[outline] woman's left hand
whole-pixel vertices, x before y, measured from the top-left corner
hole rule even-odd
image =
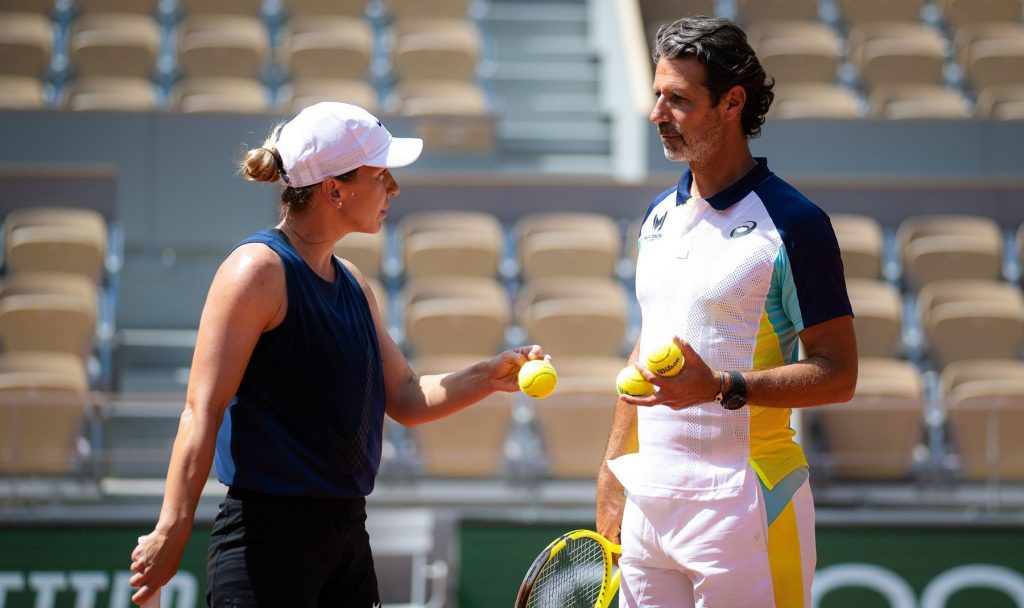
[[[514,392],[519,390],[518,375],[521,366],[529,360],[540,359],[550,361],[550,355],[545,355],[541,346],[537,345],[531,345],[520,347],[502,352],[490,361],[491,365],[490,381],[493,388],[497,391]]]

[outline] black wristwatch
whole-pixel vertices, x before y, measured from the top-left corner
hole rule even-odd
[[[743,407],[747,401],[747,394],[745,381],[741,373],[737,371],[730,371],[722,373],[728,373],[730,378],[730,388],[729,392],[724,394],[720,391],[715,400],[724,408],[728,410],[737,410]]]

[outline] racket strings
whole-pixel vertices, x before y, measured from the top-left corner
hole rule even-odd
[[[541,569],[527,604],[527,608],[594,608],[605,582],[605,555],[600,543],[593,539],[584,537],[577,539],[569,539],[566,546],[552,557]]]

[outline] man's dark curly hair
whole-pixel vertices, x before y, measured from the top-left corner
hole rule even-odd
[[[737,84],[746,90],[746,102],[742,112],[742,126],[746,136],[752,138],[760,135],[765,116],[774,98],[774,81],[767,76],[755,53],[749,44],[743,30],[730,20],[723,18],[703,16],[691,16],[661,26],[656,34],[653,55],[655,63],[662,59],[696,58],[705,68],[705,85],[709,90],[713,105],[717,105],[722,95]]]

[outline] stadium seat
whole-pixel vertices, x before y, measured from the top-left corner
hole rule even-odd
[[[106,225],[102,216],[94,210],[53,207],[17,208],[6,215],[3,222],[4,262],[9,271],[22,272],[69,272],[83,275],[94,281],[100,280],[107,247]]]
[[[918,313],[932,357],[939,369],[954,361],[985,358],[1015,358],[1019,354],[1024,338],[1024,300],[1019,287],[1005,282],[978,280],[947,280],[932,282],[922,288],[918,295]]]
[[[146,78],[106,76],[76,78],[65,85],[63,93],[65,107],[72,110],[142,111],[154,109],[158,103],[154,84]]]
[[[775,97],[769,112],[770,117],[782,119],[854,119],[860,116],[859,102],[855,94],[847,88],[836,84],[818,83],[802,83],[780,84],[773,90]]]
[[[493,477],[503,474],[505,462],[505,447],[514,405],[514,394],[498,392],[455,414],[414,428],[422,470],[426,475],[438,477]],[[480,360],[479,358],[460,356],[436,356],[419,358],[411,365],[418,374],[437,374],[457,371]]]
[[[813,415],[819,421],[828,452],[824,455],[830,476],[837,479],[880,480],[908,478],[915,465],[914,450],[922,441],[925,403],[922,378],[917,369],[907,361],[883,358],[862,358],[859,362],[857,387],[853,398],[847,403],[815,408]]]
[[[424,2],[420,0],[385,0],[385,5],[393,20],[397,21],[407,19],[434,18],[447,18],[462,19],[466,18],[470,0],[438,0],[430,2]]]
[[[855,278],[875,279],[880,277],[883,251],[883,233],[879,222],[871,216],[851,214],[832,214],[830,219],[839,244],[845,275],[848,279]]]
[[[810,82],[832,83],[836,81],[836,73],[840,60],[838,52],[839,40],[834,31],[824,24],[807,21],[770,21],[753,25],[748,28],[748,39],[757,54],[766,72],[778,82],[784,84]]]
[[[293,79],[362,79],[367,75],[373,50],[373,31],[364,19],[354,17],[318,15],[292,18],[287,26],[287,32],[280,50],[282,63],[288,67]]]
[[[964,50],[964,67],[967,80],[974,91],[981,91],[987,88],[1002,85],[1024,85],[1024,35],[1019,39],[989,39],[977,40]]]
[[[1000,277],[1002,256],[1002,236],[999,226],[991,218],[969,215],[924,215],[909,217],[899,224],[895,239],[900,249],[905,277],[912,288],[919,288],[934,280],[975,278],[984,279],[996,279]]]
[[[75,7],[83,13],[137,13],[147,15],[153,15],[158,8],[159,0],[75,0]]]
[[[353,263],[365,277],[376,278],[380,276],[385,252],[387,236],[387,226],[382,226],[381,230],[375,234],[355,232],[350,233],[338,241],[334,248],[334,254]]]
[[[475,277],[431,277],[407,282],[401,294],[405,319],[405,335],[415,357],[438,355],[469,355],[490,357],[502,350],[509,321],[508,297],[503,287],[494,279]]]
[[[464,276],[493,277],[497,275],[504,247],[501,223],[495,216],[487,213],[466,211],[433,211],[413,213],[403,217],[398,227],[402,242],[405,275],[410,278],[438,276]]]
[[[43,107],[45,99],[42,81],[37,78],[28,76],[18,76],[0,75],[0,108],[7,109],[37,109]]]
[[[818,2],[814,0],[736,0],[737,17],[740,22],[748,26],[768,21],[791,20],[818,21]]]
[[[398,114],[413,119],[413,127],[417,136],[423,139],[425,148],[440,151],[484,152],[492,150],[495,145],[495,120],[488,110],[486,98],[482,88],[473,81],[443,80],[425,81],[417,80],[398,84]]]
[[[1022,0],[937,0],[936,4],[940,9],[944,19],[950,27],[954,29],[966,25],[990,22],[1020,22],[1022,13]]]
[[[65,353],[79,356],[84,362],[91,349],[95,332],[97,313],[96,301],[73,293],[55,292],[21,293],[13,292],[0,296],[0,343],[6,353],[39,351]]]
[[[940,381],[942,386],[949,431],[958,460],[960,477],[974,481],[1024,481],[1024,447],[1019,439],[1024,431],[1024,362],[1017,360],[995,360],[963,361],[951,364],[944,369]]]
[[[34,13],[48,15],[55,11],[55,4],[54,0],[4,0],[2,7],[0,7],[0,12],[5,18],[11,13],[21,12]]]
[[[894,357],[900,351],[902,323],[902,306],[899,292],[895,287],[884,281],[873,279],[847,278],[847,287],[854,315],[854,327],[857,340],[858,355],[865,357]]]
[[[187,15],[195,15],[199,14],[212,15],[231,15],[260,16],[262,12],[263,0],[178,0],[179,8]]]
[[[977,117],[994,120],[1024,120],[1024,84],[1018,85],[995,86],[986,88],[979,93],[977,101]]]
[[[425,18],[399,20],[394,26],[394,36],[395,40],[392,57],[393,70],[398,82],[441,80],[470,80],[474,78],[481,45],[479,33],[467,19]]]
[[[149,15],[126,13],[88,13],[80,16],[72,23],[69,42],[69,52],[72,69],[79,76],[123,76],[146,78],[153,74],[160,47],[160,33],[156,20]]]
[[[53,41],[52,24],[45,14],[27,13],[0,13],[0,74],[7,76],[27,76],[38,78],[44,76],[49,66]]]
[[[923,0],[839,0],[838,5],[841,19],[848,29],[868,23],[889,22],[895,21],[902,22],[918,22],[921,18],[921,11],[924,4]]]
[[[517,295],[515,308],[517,321],[524,329],[532,342],[542,344],[547,352],[566,355],[615,356],[621,355],[625,335],[627,306],[624,292],[618,282],[609,278],[574,276],[551,276],[528,281]]]
[[[658,30],[662,25],[671,23],[685,16],[706,15],[711,16],[715,15],[715,0],[678,0],[671,2],[665,2],[661,0],[640,0],[641,17],[645,27],[648,44],[653,43]]]
[[[186,78],[175,86],[173,106],[183,112],[204,113],[264,113],[270,109],[270,98],[266,87],[258,80],[249,78],[211,77]]]
[[[567,365],[564,370],[561,362],[556,362],[560,380],[555,390],[550,396],[534,402],[533,407],[535,418],[544,448],[548,476],[554,478],[593,479],[601,465],[615,409],[617,395],[614,388],[614,375],[624,362],[619,360],[610,377],[585,375],[573,377]]]
[[[878,86],[873,89],[869,98],[869,103],[872,115],[879,118],[896,119],[941,119],[954,120],[971,118],[971,111],[968,101],[958,92],[942,85],[926,84],[888,84]]]
[[[544,277],[559,276],[613,277],[621,252],[622,238],[616,222],[607,215],[583,212],[542,212],[524,215],[516,221],[513,229],[519,254],[522,275],[527,280]]]
[[[939,84],[943,82],[944,56],[944,42],[939,32],[922,24],[892,22],[861,24],[850,31],[848,40],[851,61],[858,70],[862,82],[868,91],[882,84]]]
[[[378,104],[377,95],[372,85],[364,79],[318,79],[297,79],[290,82],[280,93],[282,102],[288,109],[291,114],[296,114],[304,108],[323,101],[339,101],[360,106],[372,113],[377,111]]]
[[[363,16],[366,8],[367,0],[284,0],[283,4],[288,12],[292,17],[321,15],[328,16],[340,16],[359,17]]]
[[[266,26],[256,17],[242,15],[212,14],[186,17],[178,27],[178,58],[179,68],[184,77],[218,77],[259,78],[262,66],[269,56],[269,45]]]

